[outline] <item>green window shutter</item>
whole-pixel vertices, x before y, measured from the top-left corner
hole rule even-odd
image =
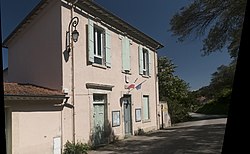
[[[122,67],[123,71],[130,71],[130,46],[129,39],[127,37],[123,37],[122,40]]]
[[[152,74],[152,56],[153,52],[152,51],[148,49],[148,63],[149,61],[148,67],[149,71],[148,69],[149,75],[150,77]]]
[[[92,20],[90,19],[88,19],[88,58],[89,62],[94,62],[94,25]]]
[[[139,66],[139,74],[141,74],[142,76],[143,72],[143,50],[141,45],[140,44],[138,48],[138,52]]]
[[[105,47],[106,51],[105,49],[106,55],[106,65],[107,67],[111,67],[111,42],[110,38],[111,40],[110,36],[110,32],[107,28],[105,31],[105,44],[106,42]]]

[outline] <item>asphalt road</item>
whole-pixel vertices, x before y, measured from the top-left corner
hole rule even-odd
[[[142,154],[204,154],[220,154],[221,152],[223,141],[226,123],[227,118],[217,118],[215,119],[211,119],[195,121],[176,124],[176,125],[166,129],[162,130],[158,130],[142,136],[132,136],[128,138],[118,142],[101,147],[95,150],[89,151],[89,154]]]

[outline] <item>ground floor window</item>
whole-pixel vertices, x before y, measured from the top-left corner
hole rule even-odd
[[[147,95],[143,95],[143,120],[149,120],[150,118],[149,102],[149,96]]]

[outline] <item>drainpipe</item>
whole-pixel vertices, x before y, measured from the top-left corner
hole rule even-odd
[[[73,104],[72,113],[73,111],[72,118],[72,132],[73,134],[72,133],[73,137],[72,135],[73,139],[73,143],[75,143],[75,81],[74,77],[75,79],[74,70],[74,59],[73,44],[73,39],[74,38],[70,37],[71,41],[70,47],[71,45],[72,61],[72,106]],[[71,19],[73,19],[73,14],[74,4],[76,4],[78,0],[76,0],[72,3],[71,10]],[[73,27],[71,25],[71,32],[73,31]]]
[[[158,77],[157,72],[158,74],[157,62],[157,58],[156,56],[157,54],[156,55],[157,51],[158,46],[155,50],[154,57],[154,61],[155,75],[154,73],[155,77],[155,92],[156,106],[156,119],[157,129],[159,129],[159,125],[158,114]]]

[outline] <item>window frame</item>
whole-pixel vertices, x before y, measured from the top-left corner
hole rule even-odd
[[[94,64],[103,65],[105,65],[106,59],[106,51],[105,46],[106,42],[105,37],[105,29],[104,29],[100,27],[95,24],[94,24],[93,28],[94,42],[94,52],[93,50],[94,56],[93,54],[94,58]],[[101,40],[99,41],[98,35],[98,31],[99,32],[101,36],[100,37]],[[101,63],[97,62],[96,59],[100,59],[101,61]],[[101,52],[100,50],[100,56],[99,53],[99,46],[98,48],[99,44],[101,47],[100,48]],[[100,42],[100,44],[98,43]]]
[[[140,45],[138,47],[139,51],[138,53],[139,69],[139,74],[143,77],[148,78],[152,76],[152,59],[153,61],[152,56],[152,51],[148,48],[144,46]]]
[[[149,122],[150,120],[150,108],[149,95],[143,95],[142,98],[142,111],[143,109],[142,114],[142,122]],[[147,117],[145,117],[145,107],[146,109],[145,105],[144,98],[147,98]]]
[[[142,51],[143,57],[142,55],[143,59],[143,64],[142,68],[143,72],[143,75],[148,76],[149,76],[149,51],[145,48],[143,48]]]

